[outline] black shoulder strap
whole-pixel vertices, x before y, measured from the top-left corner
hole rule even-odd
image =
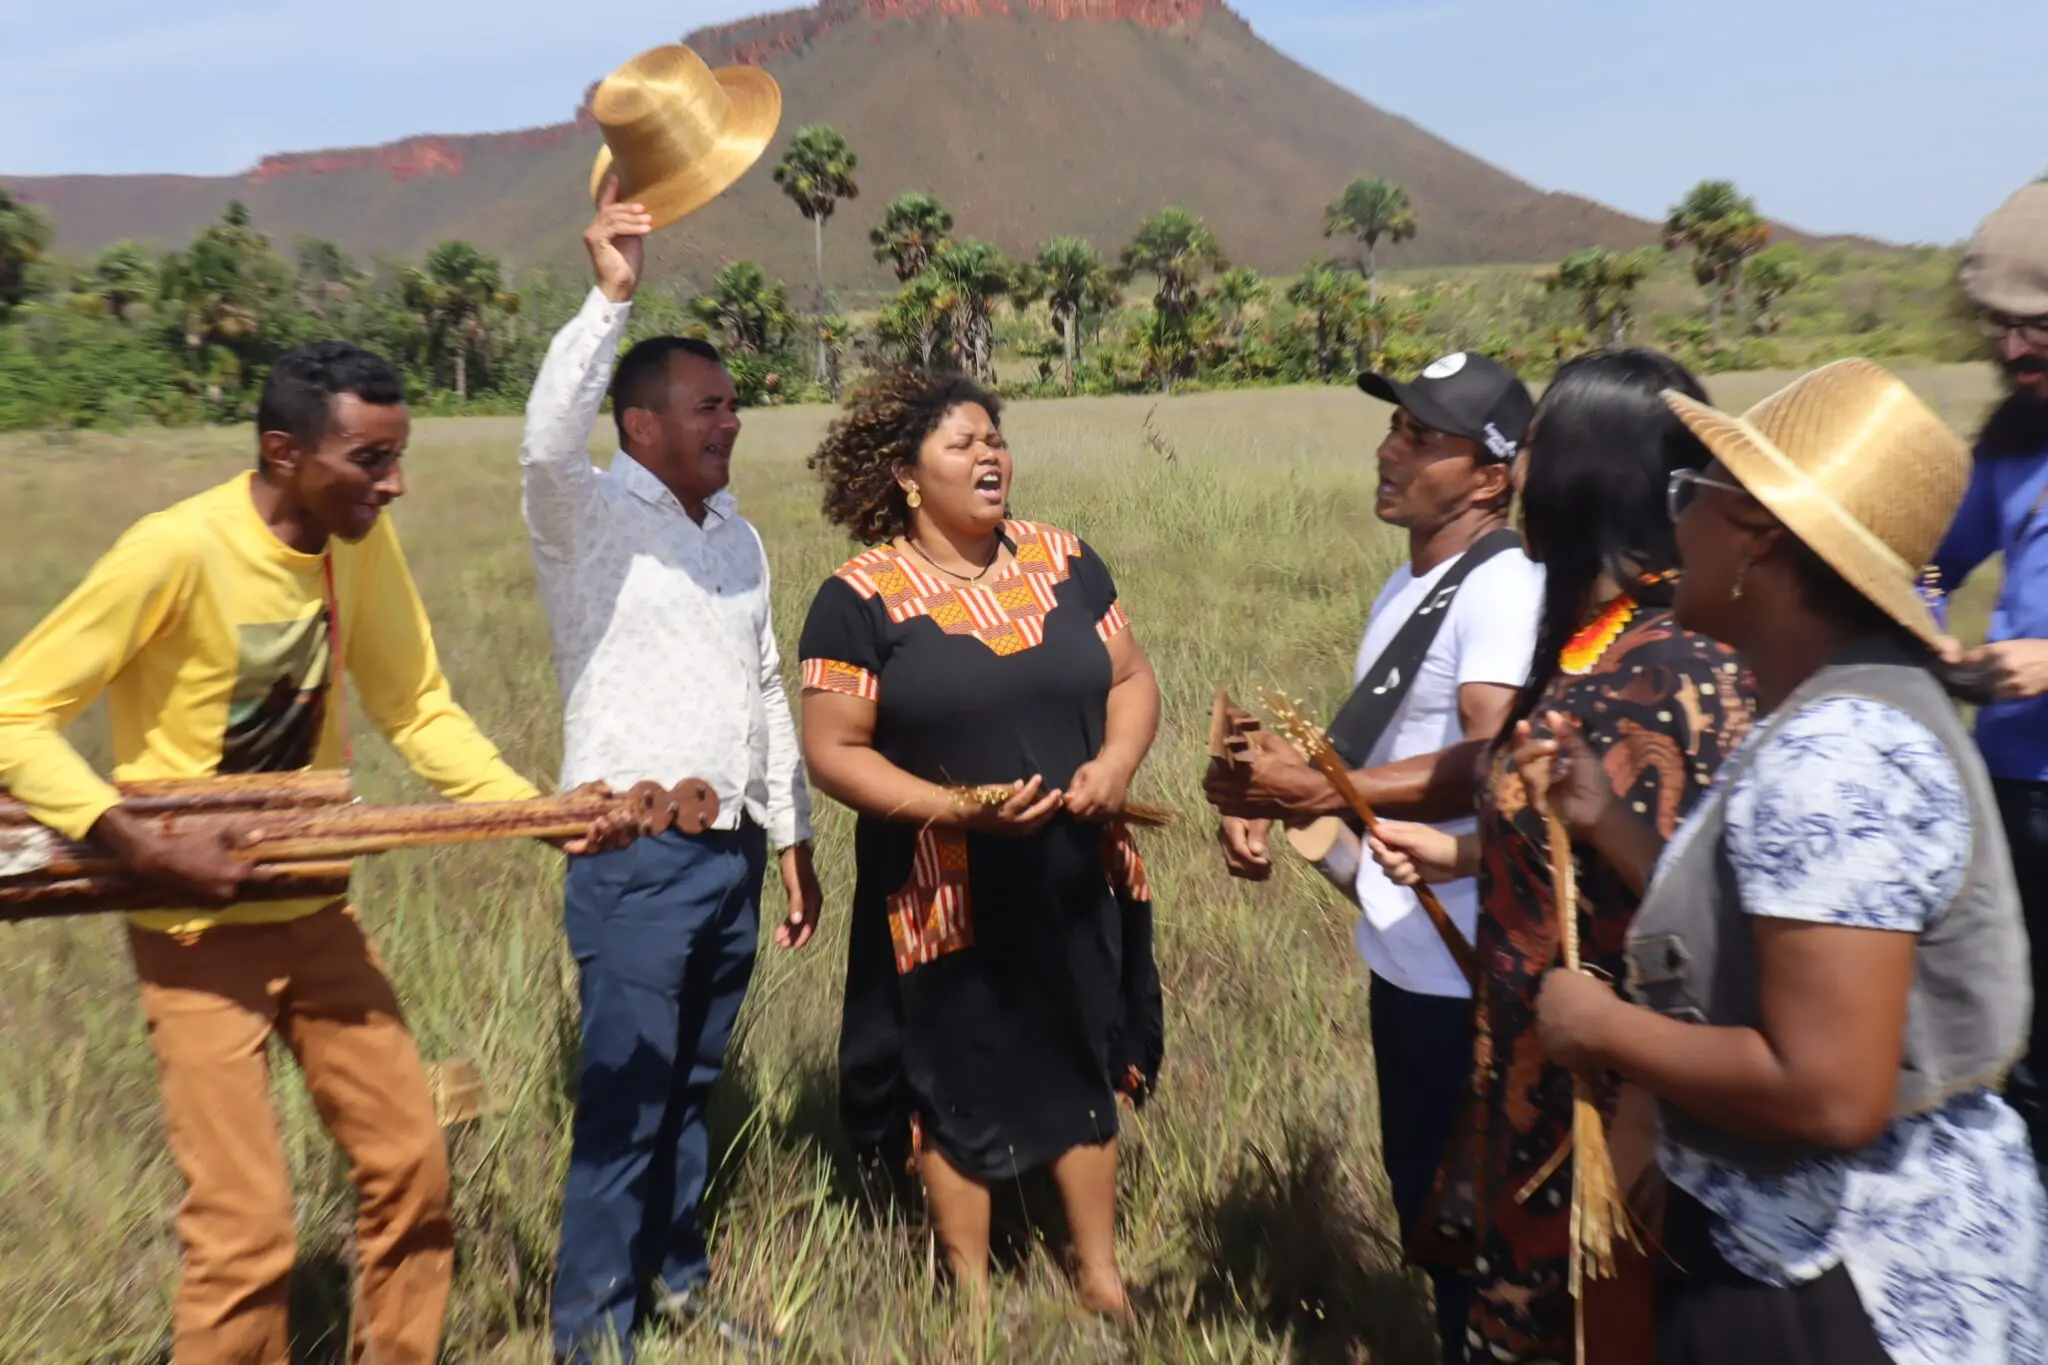
[[[1520,548],[1520,537],[1505,528],[1478,540],[1447,572],[1370,667],[1327,729],[1332,746],[1351,767],[1362,766],[1401,706],[1464,581],[1477,568],[1499,554]]]

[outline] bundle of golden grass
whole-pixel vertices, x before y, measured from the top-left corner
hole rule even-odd
[[[347,803],[346,775],[294,774],[209,779],[123,788],[126,805],[169,831],[192,834],[216,831],[253,865],[239,899],[257,901],[346,895],[353,858],[395,850],[511,839],[562,840],[583,836],[600,819],[623,816],[638,834],[656,834],[672,827],[699,834],[717,817],[718,797],[706,784],[692,779],[671,790],[644,782],[621,797],[579,792],[524,801],[379,807]],[[64,840],[28,821],[14,820],[1,833],[35,841],[35,848],[15,850],[15,861],[31,865],[0,880],[0,921],[109,911],[175,907],[177,894],[131,875],[120,862],[95,843]]]
[[[1569,1149],[1574,1162],[1573,1189],[1570,1220],[1571,1252],[1568,1288],[1583,1303],[1583,1280],[1613,1278],[1617,1272],[1615,1259],[1617,1243],[1642,1250],[1624,1194],[1620,1188],[1607,1142],[1605,1126],[1593,1096],[1591,1081],[1583,1074],[1573,1073],[1573,1130]],[[1544,812],[1547,831],[1565,969],[1581,971],[1575,862],[1569,834],[1554,812]]]
[[[1159,828],[1173,826],[1180,818],[1179,810],[1167,805],[1126,800],[1119,817],[1133,826]],[[975,786],[958,786],[950,789],[959,799],[991,808],[1000,807],[1009,801],[1014,793],[1010,787],[998,783]]]
[[[1351,778],[1350,769],[1329,742],[1326,730],[1309,719],[1303,704],[1271,689],[1261,689],[1260,696],[1281,731],[1323,775],[1356,815],[1369,835],[1378,836],[1379,820]],[[1476,952],[1450,918],[1438,898],[1427,885],[1418,884],[1411,889],[1470,986],[1477,988],[1480,976]]]

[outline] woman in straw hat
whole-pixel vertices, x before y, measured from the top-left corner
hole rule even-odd
[[[1558,371],[1537,409],[1519,474],[1528,552],[1545,570],[1545,601],[1533,665],[1503,733],[1539,711],[1567,714],[1630,805],[1668,834],[1706,792],[1715,769],[1746,732],[1751,707],[1737,661],[1724,645],[1675,625],[1671,608],[1677,552],[1664,498],[1673,471],[1698,471],[1709,458],[1663,402],[1664,389],[1702,395],[1694,376],[1662,353],[1631,349],[1579,358]],[[1480,887],[1479,956],[1486,972],[1476,994],[1477,1057],[1471,1096],[1450,1143],[1432,1216],[1412,1232],[1419,1254],[1458,1252],[1475,1279],[1471,1311],[1449,1358],[1491,1361],[1551,1361],[1570,1357],[1576,1328],[1571,1296],[1574,1079],[1542,1052],[1535,1017],[1538,988],[1557,952],[1560,920],[1544,819],[1530,804],[1503,743],[1490,755],[1477,832],[1458,840],[1430,826],[1384,823],[1375,851],[1396,881],[1476,874]],[[1652,1352],[1651,1265],[1640,1254],[1623,1257],[1620,1276],[1594,1284],[1585,1306],[1587,1362],[1641,1364]],[[1575,904],[1586,961],[1617,975],[1644,883],[1581,848]],[[1650,1107],[1637,1094],[1627,1104],[1635,1141],[1615,1140],[1625,1178],[1650,1166],[1654,1149]],[[1606,1073],[1595,1081],[1596,1102],[1609,1119],[1624,1105],[1622,1085]]]
[[[1569,727],[1522,750],[1533,784],[1549,783],[1554,808],[1615,865],[1656,872],[1627,944],[1629,1004],[1591,975],[1551,972],[1538,1007],[1547,1053],[1571,1068],[1610,1068],[1660,1101],[1660,1164],[1670,1181],[1662,1244],[1670,1259],[1658,1320],[1663,1360],[1923,1365],[2048,1360],[2048,1212],[2023,1125],[1995,1090],[2022,1043],[2030,1004],[2026,946],[2007,849],[1985,769],[1935,671],[1936,626],[1916,585],[1969,479],[1964,446],[1899,380],[1870,362],[1846,361],[1814,372],[1738,419],[1676,394],[1666,399],[1716,458],[1704,474],[1675,475],[1670,493],[1684,572],[1675,607],[1680,621],[1737,647],[1755,672],[1761,720],[1669,846],[1616,802],[1601,770]]]
[[[1146,875],[1122,815],[1127,790],[1155,735],[1159,690],[1101,557],[1066,531],[1009,518],[1011,460],[995,398],[967,380],[901,372],[881,377],[837,421],[811,462],[825,486],[825,515],[868,546],[819,589],[801,635],[803,749],[817,788],[859,812],[840,1058],[841,1108],[851,1142],[869,1159],[916,1163],[952,1272],[978,1298],[988,1290],[991,1185],[1047,1167],[1067,1212],[1082,1303],[1114,1317],[1130,1313],[1114,1246],[1120,1100],[1142,1100],[1161,1063],[1163,1026]]]

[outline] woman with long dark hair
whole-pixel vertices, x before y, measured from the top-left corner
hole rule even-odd
[[[2048,1360],[2048,1213],[2023,1122],[1995,1091],[2025,1041],[2030,1005],[2026,937],[1992,783],[1929,654],[1941,637],[1915,583],[1962,494],[1970,464],[1961,442],[1900,380],[1867,361],[1844,361],[1810,375],[1736,420],[1680,395],[1670,402],[1717,458],[1705,472],[1675,477],[1670,498],[1685,570],[1675,609],[1684,623],[1739,648],[1754,672],[1762,720],[1700,808],[1669,843],[1633,816],[1573,727],[1560,716],[1555,739],[1523,746],[1523,761],[1560,816],[1633,877],[1656,873],[1626,947],[1628,1004],[1605,981],[1554,972],[1544,984],[1538,1018],[1545,1052],[1573,1068],[1612,1068],[1658,1100],[1669,1197],[1662,1242],[1670,1254],[1658,1325],[1661,1359],[1683,1365],[1819,1360],[1844,1365],[1968,1365]]]
[[[1513,712],[1519,722],[1541,710],[1571,717],[1631,808],[1668,832],[1697,800],[1746,726],[1749,713],[1740,670],[1727,648],[1678,628],[1670,613],[1677,556],[1664,494],[1673,471],[1698,468],[1706,456],[1659,397],[1665,388],[1700,395],[1698,382],[1670,358],[1644,349],[1587,356],[1561,367],[1538,406],[1522,471],[1524,529],[1529,555],[1546,569],[1546,602],[1531,674]],[[1572,1076],[1543,1053],[1534,1030],[1538,986],[1559,951],[1559,922],[1545,830],[1502,743],[1492,757],[1476,834],[1455,840],[1423,825],[1389,825],[1374,851],[1397,881],[1477,875],[1480,882],[1479,958],[1485,973],[1477,994],[1473,1099],[1439,1178],[1435,1233],[1472,1265],[1478,1283],[1467,1341],[1475,1361],[1553,1361],[1573,1358],[1576,1321],[1567,1286],[1571,1232]],[[1584,1316],[1587,1361],[1647,1361],[1650,1347],[1650,1271],[1645,1257],[1624,1257],[1619,1279],[1589,1283]],[[1576,849],[1580,943],[1587,964],[1617,975],[1642,885],[1583,846]],[[1624,1179],[1649,1162],[1647,1125],[1625,1125],[1615,1141]],[[1621,1107],[1621,1087],[1610,1074],[1597,1084],[1597,1098],[1608,1119]]]

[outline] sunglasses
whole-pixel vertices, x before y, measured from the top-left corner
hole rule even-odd
[[[1675,524],[1694,503],[1701,488],[1712,488],[1747,496],[1747,490],[1735,484],[1710,478],[1696,470],[1684,469],[1673,473],[1667,486],[1667,511],[1671,521]]]

